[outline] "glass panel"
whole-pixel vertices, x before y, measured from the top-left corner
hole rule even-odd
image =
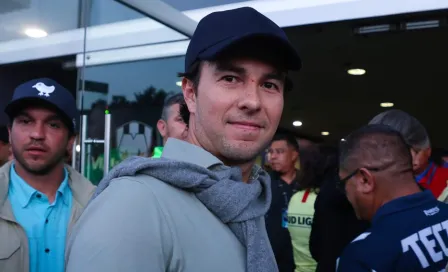
[[[153,148],[162,143],[158,138],[156,123],[160,117],[165,97],[169,94],[181,91],[178,83],[177,72],[183,71],[184,57],[175,57],[171,58],[157,59],[98,66],[86,67],[84,72],[85,88],[82,105],[83,112],[88,115],[87,130],[87,138],[104,139],[104,117],[106,109],[112,116],[111,129],[111,150],[110,167],[114,166],[129,156],[137,155],[144,156],[151,156]],[[94,184],[99,182],[103,175],[103,146],[99,144],[90,146],[91,156],[86,157],[86,174]]]
[[[127,7],[118,2],[109,0],[96,0],[92,1],[91,5],[90,26],[99,25],[123,21],[135,19],[148,18],[145,16],[138,12]],[[181,11],[203,8],[233,3],[244,2],[243,0],[171,0],[164,0],[164,2]]]
[[[197,9],[228,4],[236,3],[241,2],[247,2],[244,0],[212,0],[214,1],[208,0],[187,0],[189,1],[181,0],[164,0],[164,2],[181,11]]]
[[[67,30],[79,28],[79,13],[82,0],[0,0],[0,42],[33,37],[40,37]]]
[[[134,19],[147,18],[146,16],[118,2],[109,0],[91,0],[91,7],[89,24],[92,26],[105,24],[118,22],[130,20]]]

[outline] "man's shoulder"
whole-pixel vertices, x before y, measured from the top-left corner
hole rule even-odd
[[[192,193],[187,192],[171,185],[157,178],[148,175],[141,174],[133,176],[124,176],[112,179],[109,186],[108,190],[115,194],[121,194],[122,190],[132,191],[136,191],[143,190],[160,199],[176,197],[182,196],[190,196]]]

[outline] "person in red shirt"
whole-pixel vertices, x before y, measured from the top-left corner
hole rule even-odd
[[[429,137],[425,128],[416,118],[401,110],[393,109],[381,113],[374,117],[368,124],[381,124],[389,126],[400,132],[408,145],[412,154],[414,175],[416,180],[422,187],[431,191],[436,198],[439,197],[447,186],[448,178],[448,168],[442,164],[440,165],[430,160],[431,152],[431,145]]]

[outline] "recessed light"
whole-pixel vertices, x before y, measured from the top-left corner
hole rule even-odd
[[[38,28],[28,28],[26,29],[25,29],[24,33],[28,36],[32,38],[42,38],[47,36],[48,34],[47,32],[42,29]]]
[[[380,106],[386,108],[395,106],[394,105],[394,103],[390,102],[384,102],[380,103]]]
[[[182,85],[182,81],[177,81],[176,84],[177,86],[181,87]]]
[[[302,126],[302,122],[300,121],[294,121],[293,124],[293,126],[298,127]]]
[[[366,70],[358,68],[353,68],[355,69],[349,69],[347,72],[348,74],[353,75],[364,75],[366,72]]]
[[[346,141],[343,137],[341,140],[341,141],[345,142]]]
[[[320,133],[322,134],[320,135],[327,136],[330,134],[328,131],[324,131]]]

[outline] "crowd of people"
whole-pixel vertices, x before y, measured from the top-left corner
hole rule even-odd
[[[46,78],[35,79],[18,86],[5,110],[11,120],[0,136],[0,160],[4,164],[0,169],[0,272],[186,271],[279,272],[326,271],[444,271],[448,261],[448,169],[442,157],[435,159],[427,131],[416,118],[401,110],[391,110],[381,113],[346,137],[337,148],[321,145],[300,146],[297,138],[287,133],[276,133],[283,111],[284,93],[293,89],[288,72],[301,69],[301,59],[280,27],[251,7],[210,13],[201,20],[188,46],[182,78],[182,94],[167,98],[157,127],[163,138],[163,147],[156,147],[152,158],[132,157],[117,165],[96,187],[65,163],[77,133],[78,108],[70,92],[54,80]],[[267,147],[266,165],[259,166],[254,161]]]

